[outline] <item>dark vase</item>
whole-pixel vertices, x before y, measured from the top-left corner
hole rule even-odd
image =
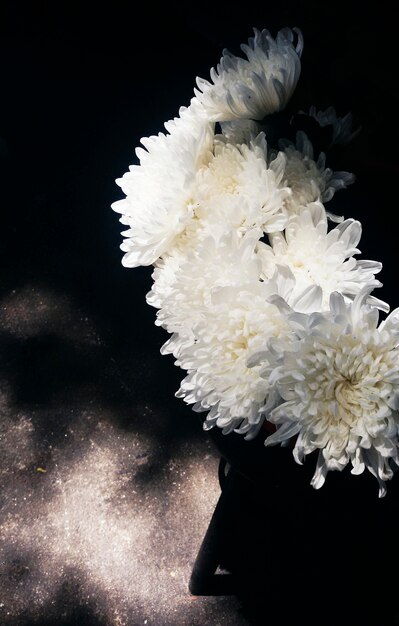
[[[221,456],[221,496],[193,571],[192,592],[200,592],[201,565],[215,570],[217,565],[231,575],[214,586],[214,593],[233,593],[241,598],[254,623],[265,624],[306,624],[351,626],[399,624],[396,596],[396,576],[391,575],[397,559],[396,535],[399,517],[399,484],[397,476],[387,483],[388,494],[383,498],[378,498],[378,482],[367,470],[360,476],[351,475],[349,466],[342,472],[330,472],[323,487],[317,491],[309,484],[315,469],[316,454],[309,456],[302,467],[295,462],[290,448],[278,446],[265,448],[264,443],[267,433],[261,433],[252,441],[245,441],[243,437],[234,433],[225,436],[217,427],[209,432]]]

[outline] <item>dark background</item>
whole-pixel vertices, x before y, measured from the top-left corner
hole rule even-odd
[[[0,128],[3,181],[1,289],[25,280],[32,275],[61,288],[67,286],[101,317],[115,340],[148,342],[157,333],[157,342],[163,339],[152,324],[154,315],[142,299],[150,284],[148,269],[125,270],[120,267],[120,224],[109,204],[124,196],[114,182],[135,160],[134,150],[141,137],[160,132],[164,121],[176,115],[180,105],[189,104],[196,75],[208,79],[210,67],[217,63],[224,47],[238,53],[240,44],[252,36],[252,26],[269,28],[273,34],[286,25],[301,27],[306,42],[302,59],[302,75],[290,109],[295,110],[334,105],[340,115],[352,110],[356,126],[362,125],[361,135],[341,154],[336,166],[356,173],[357,181],[351,189],[337,195],[338,210],[363,221],[364,233],[361,247],[364,257],[383,261],[383,290],[378,293],[397,306],[396,283],[397,176],[398,105],[396,23],[387,3],[377,3],[372,8],[352,3],[295,2],[244,4],[238,9],[226,2],[189,4],[114,2],[110,3],[46,2],[14,3],[0,2],[0,54],[2,66],[2,87]],[[140,331],[130,322],[140,318]]]
[[[59,342],[48,327],[45,333],[20,342],[1,331],[0,372],[12,390],[16,406],[44,406],[53,392],[74,393],[79,381],[90,382],[108,405],[138,407],[149,401],[155,407],[154,430],[166,437],[202,437],[200,424],[188,425],[191,410],[173,396],[182,377],[170,358],[160,358],[159,349],[168,336],[154,325],[155,311],[146,304],[145,296],[151,285],[151,268],[125,269],[121,266],[121,224],[109,205],[123,196],[115,182],[135,160],[134,151],[141,137],[162,131],[164,121],[176,115],[180,106],[189,104],[196,75],[207,79],[225,47],[234,52],[252,35],[252,28],[268,28],[274,36],[282,26],[300,27],[305,39],[300,82],[289,106],[292,113],[313,104],[322,109],[332,104],[341,116],[352,110],[355,125],[363,128],[357,138],[329,162],[332,167],[353,172],[358,179],[349,189],[338,193],[329,208],[362,221],[364,232],[360,247],[364,257],[384,262],[380,277],[385,286],[375,294],[398,307],[397,276],[398,186],[399,170],[398,144],[397,27],[392,9],[383,1],[369,7],[364,3],[274,2],[233,4],[228,2],[166,3],[13,2],[0,2],[0,52],[2,93],[0,102],[1,232],[0,296],[30,285],[72,298],[94,320],[107,350],[80,355],[68,345]],[[46,412],[38,430],[57,439],[57,429],[65,427],[65,415],[57,425]],[[356,478],[357,484],[368,484],[374,498],[377,484],[370,478]],[[135,391],[121,393],[120,371]],[[177,420],[172,428],[159,427],[163,420]],[[364,555],[359,568],[367,568],[367,559]],[[83,618],[69,623],[84,624]]]

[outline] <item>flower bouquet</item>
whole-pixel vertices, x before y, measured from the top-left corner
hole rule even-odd
[[[165,123],[166,132],[143,139],[136,153],[138,160],[117,182],[127,196],[111,205],[127,228],[123,233],[123,266],[154,265],[153,284],[146,301],[158,310],[156,322],[171,335],[160,352],[171,355],[186,374],[176,395],[200,412],[205,412],[204,429],[220,428],[225,435],[235,431],[248,439],[264,436],[266,445],[290,445],[296,462],[302,465],[307,455],[318,453],[312,487],[321,488],[329,471],[352,466],[352,475],[368,469],[378,480],[380,497],[386,493],[385,483],[399,464],[399,308],[379,322],[380,311],[389,313],[389,306],[371,293],[382,284],[376,278],[382,264],[358,258],[362,224],[357,220],[336,215],[328,210],[328,203],[337,191],[354,182],[353,174],[332,170],[327,166],[326,151],[316,154],[309,136],[300,127],[293,132],[293,118],[286,120],[286,134],[276,138],[275,123],[292,95],[300,76],[303,39],[300,30],[285,28],[274,39],[267,30],[257,31],[242,48],[243,57],[225,51],[216,69],[211,69],[210,81],[199,79],[189,106],[180,108],[178,117]],[[320,112],[312,105],[308,113],[298,112],[294,122],[328,131],[328,148],[348,142],[353,136],[351,114],[340,118],[332,107]]]

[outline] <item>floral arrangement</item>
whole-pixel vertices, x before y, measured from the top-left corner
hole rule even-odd
[[[139,161],[116,182],[127,196],[111,205],[127,228],[123,233],[123,266],[154,265],[153,284],[146,301],[158,310],[156,322],[171,335],[160,352],[171,355],[186,374],[176,395],[200,412],[205,410],[204,429],[220,427],[225,435],[233,431],[251,439],[264,433],[266,445],[291,445],[296,462],[302,464],[308,454],[319,453],[311,486],[321,488],[329,470],[341,470],[351,463],[353,475],[368,469],[378,480],[380,498],[386,493],[385,482],[399,463],[398,449],[399,407],[399,308],[379,323],[379,310],[389,314],[389,306],[370,293],[382,284],[375,277],[382,267],[379,262],[358,259],[361,222],[332,214],[325,206],[335,193],[353,182],[353,175],[328,168],[324,152],[316,155],[307,133],[297,129],[294,139],[275,138],[274,122],[289,100],[300,77],[303,40],[300,30],[285,28],[274,39],[267,30],[257,31],[241,49],[246,58],[225,51],[210,81],[199,78],[190,105],[179,109],[179,116],[165,123],[166,132],[140,140],[143,145],[135,150]],[[300,112],[296,118],[330,131],[329,147],[349,141],[353,137],[350,113],[341,119],[332,107],[323,112],[311,107],[308,114]]]

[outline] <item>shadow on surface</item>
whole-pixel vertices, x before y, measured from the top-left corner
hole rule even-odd
[[[262,449],[263,443],[258,440],[246,444],[246,451],[239,438],[229,436],[224,441],[215,433],[216,443],[232,464],[223,483],[223,490],[197,558],[191,578],[191,591],[200,595],[221,595],[230,593],[240,599],[244,616],[254,625],[275,625],[297,623],[326,626],[359,624],[368,625],[380,624],[385,626],[398,624],[399,617],[396,600],[396,579],[388,573],[397,559],[396,530],[399,507],[399,483],[396,476],[388,484],[388,495],[378,500],[378,484],[371,475],[352,476],[347,472],[329,474],[323,489],[316,491],[309,484],[314,468],[310,459],[303,468],[296,465],[289,450],[276,448]],[[212,576],[218,565],[224,573]]]

